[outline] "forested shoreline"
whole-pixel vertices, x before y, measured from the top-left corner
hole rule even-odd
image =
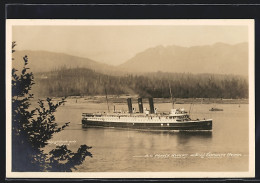
[[[206,74],[174,73],[168,73],[160,72],[137,75],[128,74],[123,76],[118,76],[102,74],[86,68],[61,68],[54,71],[35,74],[35,80],[37,84],[33,89],[41,96],[59,97],[68,96],[84,96],[103,95],[107,94],[109,95],[136,94],[142,97],[169,98],[170,96],[169,88],[171,88],[173,96],[177,98],[231,98],[235,99],[242,98],[248,98],[248,81],[246,77],[234,75]]]

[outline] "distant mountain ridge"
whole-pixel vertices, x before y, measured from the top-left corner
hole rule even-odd
[[[29,63],[28,67],[30,67],[32,72],[46,72],[61,68],[61,67],[72,68],[86,68],[91,69],[98,72],[109,74],[112,72],[116,72],[117,68],[113,66],[106,64],[100,63],[96,61],[87,58],[83,58],[66,54],[62,53],[58,53],[46,51],[32,51],[28,50],[18,51],[18,50],[13,53],[13,58],[15,59],[13,62],[13,66],[16,67],[21,67],[22,62],[18,60],[22,60],[25,55],[27,55],[29,59]]]
[[[137,53],[135,56],[122,64],[118,66],[114,66],[98,62],[88,58],[83,58],[62,53],[57,53],[45,51],[28,51],[30,50],[16,51],[13,55],[14,60],[12,65],[19,68],[23,62],[19,62],[25,54],[29,59],[29,63],[28,67],[30,67],[32,72],[46,72],[61,68],[61,67],[74,68],[85,68],[93,70],[100,73],[116,75],[123,75],[127,73],[132,73],[141,74],[162,71],[160,72],[183,73],[202,73],[225,74],[248,75],[248,43],[243,43],[232,45],[221,43],[214,43],[216,44],[202,46],[184,47],[172,45],[173,46],[159,46],[147,49],[142,52]]]
[[[187,47],[175,46],[166,46],[168,47],[160,46],[150,48],[139,53],[135,56],[119,66],[119,68],[126,68],[130,71],[135,72],[155,72],[159,71],[166,72],[204,73],[227,74],[248,75],[248,43],[241,43],[233,45],[222,43],[216,43],[212,45],[198,46]]]

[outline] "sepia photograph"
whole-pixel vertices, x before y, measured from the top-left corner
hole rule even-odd
[[[247,19],[205,20],[201,19],[185,20],[140,20],[88,20],[6,19],[6,99],[7,103],[6,132],[6,166],[7,178],[197,178],[246,177],[251,178],[255,176],[255,127],[254,40],[254,20]]]

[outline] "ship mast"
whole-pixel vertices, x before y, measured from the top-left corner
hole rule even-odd
[[[169,82],[169,87],[171,98],[172,105],[172,109],[174,109],[174,103],[171,89],[170,84]]]
[[[110,112],[109,107],[107,94],[106,87],[105,85],[105,89],[106,99],[107,104],[108,112]]]

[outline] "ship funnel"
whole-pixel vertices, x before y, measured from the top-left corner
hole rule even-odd
[[[143,113],[143,107],[142,98],[138,98],[138,102],[139,110],[140,113]]]
[[[154,107],[153,98],[149,98],[150,112],[150,114],[154,114]]]
[[[127,98],[128,108],[129,113],[133,113],[132,102],[131,98]]]

